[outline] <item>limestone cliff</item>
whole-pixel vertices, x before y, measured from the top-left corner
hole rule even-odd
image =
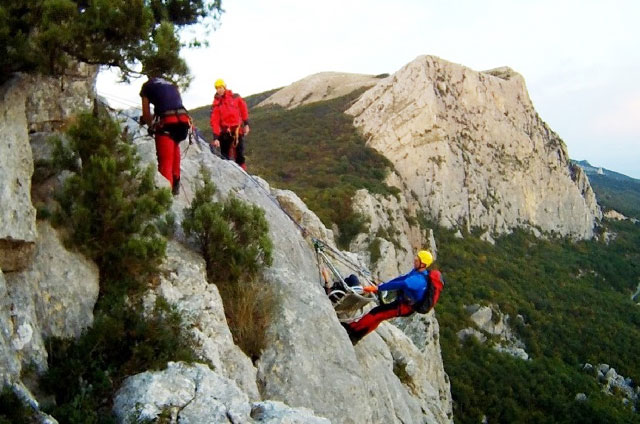
[[[577,238],[590,238],[601,213],[587,179],[580,169],[571,166],[565,144],[538,116],[528,95],[523,77],[508,68],[480,72],[430,56],[421,56],[364,93],[347,112],[354,116],[354,124],[364,132],[370,145],[391,160],[407,188],[406,197],[415,199],[426,213],[439,224],[449,227],[483,228],[492,234],[506,233],[517,227],[525,227]]]
[[[176,421],[208,423],[211,415],[232,422],[362,423],[449,423],[452,419],[450,391],[438,346],[437,323],[433,314],[415,318],[422,327],[432,329],[417,342],[388,322],[365,342],[353,348],[320,284],[312,246],[282,209],[277,198],[299,205],[305,225],[314,224],[319,235],[330,238],[331,234],[304,205],[256,177],[250,177],[234,164],[211,155],[208,146],[182,144],[182,191],[171,206],[179,224],[199,182],[199,168],[208,168],[217,186],[219,199],[232,195],[262,208],[270,224],[269,234],[274,244],[273,265],[264,271],[264,279],[273,286],[278,298],[278,313],[268,332],[268,346],[254,365],[232,341],[217,288],[205,282],[202,257],[187,248],[188,242],[178,231],[177,241],[170,241],[159,284],[145,295],[149,305],[156,296],[162,296],[182,314],[184,329],[196,338],[196,352],[207,364],[171,364],[167,370],[139,374],[128,379],[118,393],[114,407],[120,419],[153,419],[168,408],[176,415]],[[31,86],[11,85],[2,89],[13,94],[13,106],[3,102],[3,109],[21,118],[5,129],[22,142],[22,160],[0,160],[1,175],[13,175],[23,161],[28,164],[16,178],[25,189],[19,193],[25,212],[14,212],[4,200],[0,205],[1,215],[15,217],[24,244],[31,244],[32,253],[25,259],[12,244],[4,255],[23,258],[20,269],[9,272],[0,264],[0,380],[17,390],[23,387],[20,373],[26,363],[36,363],[36,373],[46,368],[47,352],[43,340],[50,335],[75,337],[91,323],[98,290],[98,275],[95,265],[64,247],[58,234],[45,222],[36,222],[30,192],[34,142],[44,139],[70,117],[66,112],[55,114],[68,102],[64,92],[48,96],[38,90],[38,86],[51,88],[58,81],[51,79]],[[134,140],[144,163],[156,164],[153,139],[139,134]],[[78,108],[86,108],[94,96],[91,88],[75,99]],[[86,77],[84,87],[92,87],[93,74]],[[46,149],[38,149],[38,157],[47,157]],[[160,176],[157,184],[166,184]]]
[[[304,78],[278,91],[260,103],[258,106],[277,105],[290,109],[310,103],[324,100],[328,100],[349,94],[355,90],[365,87],[370,87],[374,85],[380,80],[375,77],[368,75],[331,72],[322,72]]]

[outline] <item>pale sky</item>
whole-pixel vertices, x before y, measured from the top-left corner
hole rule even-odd
[[[480,71],[507,65],[525,77],[530,96],[539,115],[567,144],[570,157],[640,179],[640,0],[395,0],[326,0],[310,2],[301,0],[223,0],[224,13],[218,28],[208,36],[210,48],[185,51],[184,56],[195,78],[183,97],[187,109],[211,104],[214,92],[213,83],[218,77],[224,79],[230,89],[245,96],[288,85],[311,74],[328,71],[370,74],[393,73],[420,55],[429,54]],[[139,87],[144,79],[129,86],[115,84],[113,75],[104,72],[99,78],[98,91],[112,100],[123,99],[122,107],[139,104]]]

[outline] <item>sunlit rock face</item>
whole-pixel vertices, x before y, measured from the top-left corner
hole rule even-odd
[[[391,160],[411,195],[428,215],[440,224],[449,227],[484,228],[494,235],[509,232],[517,226],[581,238],[592,238],[594,226],[602,216],[589,182],[581,170],[570,165],[566,145],[538,116],[527,93],[524,78],[507,67],[481,72],[431,56],[421,56],[364,93],[347,112],[354,116],[354,124],[363,131],[370,145]]]

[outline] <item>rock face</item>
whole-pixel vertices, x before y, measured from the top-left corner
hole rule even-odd
[[[0,87],[0,126],[3,130],[3,141],[0,145],[0,221],[0,268],[6,272],[25,269],[30,260],[35,246],[36,232],[36,212],[31,201],[31,177],[35,168],[30,145],[30,139],[44,140],[51,131],[61,128],[64,122],[79,110],[92,106],[97,70],[95,66],[78,65],[65,76],[58,78],[36,76],[18,75]]]
[[[28,87],[28,82],[18,77],[17,80],[11,81],[0,87],[0,126],[3,130],[3,140],[0,144],[0,206],[0,264],[0,268],[6,272],[24,269],[30,261],[35,246],[36,232],[36,212],[31,202],[30,194],[31,186],[31,177],[34,168],[28,136],[25,98]]]
[[[260,103],[258,106],[277,105],[291,109],[306,104],[323,100],[328,100],[343,96],[363,87],[370,87],[376,84],[379,80],[378,78],[368,75],[331,72],[321,72],[323,73],[314,74],[296,82],[278,91]]]
[[[268,334],[268,345],[257,362],[257,383],[262,399],[281,401],[294,408],[308,408],[318,416],[327,418],[333,422],[349,423],[372,422],[401,422],[398,417],[405,416],[404,422],[424,422],[424,414],[433,414],[439,423],[450,422],[450,418],[443,412],[447,407],[438,407],[434,411],[424,412],[418,407],[404,412],[405,405],[422,403],[392,374],[388,377],[396,382],[383,392],[369,391],[371,375],[359,360],[352,346],[320,284],[313,250],[308,240],[304,239],[299,229],[282,210],[276,198],[284,196],[281,191],[271,190],[267,183],[258,178],[249,176],[232,162],[221,160],[210,153],[208,147],[195,144],[187,149],[183,145],[182,177],[183,191],[175,199],[173,210],[179,223],[182,218],[182,208],[189,205],[196,188],[200,183],[199,170],[202,165],[209,170],[218,189],[217,196],[221,199],[231,195],[262,208],[270,225],[269,235],[274,244],[273,265],[264,272],[264,278],[274,288],[278,301],[278,309]],[[371,405],[384,405],[392,410],[388,412],[390,421],[377,419],[381,413]],[[139,140],[139,150],[146,152],[152,140]],[[389,394],[399,401],[392,403],[387,401]],[[353,402],[353,399],[368,399],[372,402]],[[315,217],[307,216],[310,222],[320,222]],[[442,361],[439,356],[428,361]],[[327,230],[317,229],[325,235]],[[303,217],[308,212],[300,211]]]
[[[249,423],[250,407],[248,398],[232,381],[218,375],[203,364],[188,365],[183,363],[170,362],[165,371],[153,372],[146,372],[127,378],[115,397],[113,410],[120,422],[133,423],[142,420],[153,420],[161,416],[172,418],[176,422],[201,423],[209,422],[216,423]]]
[[[430,56],[421,56],[366,92],[347,112],[354,116],[354,124],[362,130],[368,139],[368,144],[390,159],[410,192],[415,196],[421,208],[440,224],[449,227],[484,228],[495,234],[507,233],[518,226],[580,238],[592,238],[594,225],[601,216],[594,194],[582,170],[570,164],[565,144],[537,115],[529,98],[523,78],[508,67],[480,72]]]
[[[358,252],[359,256],[367,265],[377,279],[383,281],[390,279],[407,272],[413,266],[413,258],[418,250],[429,249],[436,257],[437,249],[432,231],[425,233],[416,223],[416,214],[415,203],[406,201],[403,192],[395,196],[389,195],[371,194],[365,188],[357,191],[353,199],[353,211],[364,215],[370,221],[367,230],[355,237],[350,246],[351,251]]]
[[[196,336],[198,354],[212,366],[175,364],[160,373],[144,373],[130,378],[120,391],[115,405],[122,417],[138,407],[159,414],[179,414],[181,422],[220,422],[280,422],[401,423],[450,423],[450,399],[440,394],[449,391],[439,353],[417,346],[389,323],[367,340],[377,359],[363,361],[350,342],[321,286],[312,246],[282,209],[276,197],[283,195],[258,178],[249,176],[236,165],[213,156],[207,146],[189,145],[182,144],[182,188],[172,207],[178,223],[182,220],[183,208],[189,205],[200,182],[199,171],[203,166],[209,170],[218,188],[217,199],[235,196],[264,210],[274,248],[272,265],[264,271],[264,280],[273,287],[278,302],[276,316],[267,333],[267,346],[254,367],[232,342],[216,287],[205,282],[203,260],[187,248],[170,242],[159,285],[147,294],[147,307],[161,294],[183,314],[185,330]],[[31,229],[32,236],[23,238],[25,242],[33,243],[33,259],[25,262],[19,272],[0,271],[0,367],[2,382],[19,382],[21,370],[26,363],[34,363],[38,371],[45,369],[47,354],[42,340],[49,335],[75,337],[93,321],[92,311],[98,292],[98,272],[94,265],[80,256],[65,249],[55,231],[45,223],[36,224],[29,219],[16,225]],[[38,102],[47,95],[28,95],[26,89],[18,97],[34,107],[33,114],[23,107],[26,118],[16,127],[7,128],[14,138],[37,134],[40,138],[63,122],[67,112]],[[135,140],[144,162],[156,166],[153,139],[142,137]],[[5,90],[22,90],[25,82],[17,82]],[[430,332],[427,344],[437,343],[437,333]],[[26,161],[34,162],[28,145],[24,150]],[[25,171],[20,184],[28,185],[31,175]],[[175,238],[187,246],[188,242],[179,230]],[[318,226],[319,234],[329,238],[331,232]],[[393,373],[395,362],[406,371]],[[381,377],[376,371],[381,367],[387,368]],[[7,206],[3,199],[0,208],[4,214]],[[78,99],[78,106],[88,106],[86,101]],[[46,149],[39,150],[41,157],[47,157]],[[62,105],[65,94],[57,92]],[[26,189],[24,204],[30,203]],[[309,222],[320,222],[309,214]]]
[[[198,424],[217,423],[264,423],[268,424],[285,423],[314,424],[330,424],[329,420],[313,415],[312,411],[302,408],[291,408],[280,402],[271,401],[250,403],[246,395],[233,381],[220,376],[203,364],[190,365],[172,362],[167,365],[167,370],[142,373],[128,378],[116,395],[114,403],[114,411],[120,422],[136,422],[161,418],[169,419],[173,422]]]
[[[524,360],[528,360],[529,356],[525,349],[525,344],[517,336],[510,326],[510,316],[499,311],[496,306],[481,306],[477,304],[465,307],[466,311],[470,314],[470,319],[478,329],[468,328],[458,331],[458,338],[462,340],[472,336],[483,344],[487,339],[486,334],[492,336],[497,336],[498,342],[493,345],[494,349],[496,350]],[[519,315],[516,318],[523,321],[523,317]]]
[[[196,353],[213,366],[213,371],[226,378],[233,380],[242,391],[252,400],[260,400],[256,380],[256,370],[251,361],[234,343],[225,316],[222,302],[216,286],[207,282],[206,275],[206,268],[203,258],[176,242],[169,242],[167,249],[167,256],[161,268],[160,284],[145,297],[145,305],[150,309],[154,304],[157,296],[161,296],[177,309],[182,316],[184,329],[192,335],[195,344]]]
[[[49,336],[66,337],[78,337],[84,329],[93,323],[93,308],[98,296],[98,270],[96,266],[81,255],[67,251],[64,247],[56,231],[46,222],[40,222],[38,226],[38,237],[33,261],[25,271],[5,274],[6,286],[6,295],[2,297],[3,307],[0,315],[8,316],[7,326],[2,328],[10,340],[10,345],[4,347],[0,357],[8,358],[9,364],[8,371],[20,371],[22,366],[33,365],[41,371],[47,368],[47,353],[44,341]],[[14,372],[8,372],[9,376],[18,377]]]

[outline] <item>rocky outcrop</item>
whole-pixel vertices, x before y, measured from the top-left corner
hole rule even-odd
[[[368,224],[366,232],[357,235],[350,245],[350,250],[357,253],[378,280],[384,281],[405,273],[412,267],[413,259],[418,249],[429,249],[437,257],[437,250],[432,231],[424,231],[417,223],[415,202],[408,202],[402,192],[395,196],[389,195],[371,194],[365,189],[359,189],[353,199],[353,210],[367,218]]]
[[[419,407],[411,409],[411,414],[401,410],[408,404],[420,405],[422,401],[415,398],[414,394],[403,387],[396,376],[391,373],[388,378],[395,381],[391,388],[378,392],[369,390],[371,374],[366,370],[367,365],[360,362],[352,346],[320,284],[313,249],[294,222],[283,212],[277,198],[283,198],[284,192],[271,189],[267,183],[257,177],[249,176],[232,162],[222,160],[211,154],[207,146],[195,144],[188,148],[183,146],[182,178],[182,193],[175,198],[173,208],[177,221],[181,221],[183,208],[189,205],[196,187],[200,184],[199,170],[202,165],[207,168],[218,188],[217,197],[221,199],[232,195],[262,208],[270,225],[269,235],[274,244],[273,265],[264,272],[263,278],[274,288],[278,303],[276,318],[269,329],[267,346],[257,363],[257,382],[261,398],[281,402],[293,408],[309,408],[316,416],[325,417],[334,422],[350,423],[371,422],[401,422],[397,420],[379,421],[375,405],[385,405],[393,410],[384,413],[390,416],[405,416],[405,422],[423,422],[424,414],[432,414],[438,419],[432,422],[450,422],[450,417],[439,412],[447,407],[438,407],[435,411],[425,412]],[[139,139],[139,151],[146,152],[151,141]],[[300,211],[311,222],[319,223],[318,219]],[[428,357],[427,361],[442,361],[439,357]],[[354,403],[352,399],[366,399],[369,401]],[[388,396],[392,396],[397,402],[388,403]],[[319,234],[330,234],[323,230],[318,227]],[[150,160],[155,160],[151,155],[142,154]],[[285,198],[296,200],[294,196],[286,195]],[[170,301],[173,295],[164,293]],[[227,378],[236,379],[224,373]]]
[[[143,373],[133,377],[121,388],[116,404],[122,418],[138,406],[159,414],[180,414],[182,422],[200,422],[198,416],[215,417],[233,422],[274,422],[288,419],[311,423],[332,422],[351,423],[372,422],[451,423],[446,401],[439,406],[440,381],[430,382],[431,387],[417,388],[418,383],[431,380],[430,368],[442,366],[440,357],[425,356],[421,348],[411,348],[412,342],[389,324],[385,326],[389,336],[372,335],[368,343],[373,343],[380,361],[364,362],[359,359],[321,286],[312,246],[282,209],[276,197],[283,194],[272,190],[263,180],[249,176],[236,165],[213,156],[207,146],[184,144],[183,148],[182,187],[172,206],[178,224],[200,181],[200,167],[208,168],[218,188],[217,199],[235,196],[264,210],[270,229],[269,235],[274,245],[273,264],[264,271],[263,279],[272,286],[278,301],[276,316],[268,330],[267,345],[254,367],[232,342],[216,287],[205,282],[203,260],[187,248],[171,241],[158,285],[145,297],[148,308],[158,296],[164,297],[183,315],[185,329],[195,336],[197,352],[206,364],[171,365],[166,374]],[[18,379],[24,363],[35,363],[37,372],[45,369],[47,353],[42,341],[47,336],[75,337],[92,322],[92,311],[98,292],[98,272],[94,265],[79,255],[66,251],[55,231],[45,222],[33,229],[33,257],[20,272],[0,272],[0,322],[3,326],[0,341],[0,373],[4,383]],[[145,163],[155,167],[156,163],[152,139],[140,136],[135,142]],[[48,112],[44,114],[35,113],[42,125],[31,126],[28,118],[21,122],[33,131],[48,131],[60,123]],[[394,361],[401,363],[416,362],[419,366],[409,368],[409,379],[405,381],[392,371]],[[381,381],[375,374],[378,366],[391,367]],[[189,242],[178,229],[176,239],[189,247]],[[329,237],[330,231],[318,227],[319,234]],[[403,340],[397,347],[389,348],[388,343]]]
[[[478,329],[468,328],[458,331],[458,338],[462,341],[472,336],[482,343],[486,342],[487,336],[496,336],[497,342],[493,344],[494,349],[496,350],[524,360],[528,360],[529,356],[525,349],[525,345],[517,336],[517,335],[510,326],[510,316],[507,314],[502,314],[496,306],[481,306],[477,304],[465,307],[470,316],[471,320]],[[519,314],[516,319],[524,323],[524,318]]]
[[[296,222],[302,226],[307,233],[311,236],[325,241],[333,247],[336,247],[333,231],[327,229],[315,213],[313,213],[293,191],[285,190],[273,189],[272,192],[279,204]]]
[[[192,337],[196,354],[210,365],[213,371],[223,377],[233,380],[250,400],[260,400],[256,381],[256,370],[251,361],[235,344],[225,318],[223,304],[216,286],[207,282],[205,263],[201,256],[175,242],[169,242],[167,249],[167,256],[161,267],[160,284],[145,296],[146,309],[151,310],[158,296],[162,297],[181,314],[183,327]]]
[[[173,422],[203,423],[207,422],[218,423],[246,423],[250,421],[250,407],[249,400],[233,381],[220,376],[205,365],[170,362],[165,370],[153,372],[149,371],[127,378],[115,397],[113,409],[119,421],[123,423],[139,422],[143,420],[154,420],[160,417],[169,418]]]
[[[12,339],[14,335],[14,325],[12,319],[12,305],[11,300],[8,295],[6,280],[0,268],[0,385],[4,386],[19,376],[21,368],[21,364],[12,345]]]
[[[36,212],[30,199],[31,181],[34,167],[29,144],[25,99],[29,86],[25,80],[18,77],[0,87],[0,126],[3,130],[3,140],[0,144],[0,208],[0,268],[6,272],[24,269],[30,261],[35,247],[36,234]]]
[[[632,379],[618,374],[614,368],[607,364],[597,364],[595,367],[587,362],[583,368],[586,372],[594,373],[597,380],[603,387],[603,391],[609,395],[620,394],[623,398],[623,404],[631,406],[632,410],[636,411],[640,402],[640,386],[635,386]]]
[[[203,364],[190,364],[170,362],[164,371],[146,372],[128,378],[116,395],[114,403],[114,411],[120,422],[129,423],[162,418],[181,423],[232,423],[236,424],[255,423],[274,424],[278,423],[329,424],[329,420],[316,416],[309,410],[302,408],[292,408],[280,402],[269,401],[251,403],[246,395],[234,382],[219,375]]]
[[[11,342],[8,352],[0,355],[10,357],[12,365],[18,362],[23,366],[34,365],[39,372],[47,368],[47,353],[44,341],[48,337],[78,337],[93,321],[93,309],[98,296],[99,287],[97,267],[81,255],[66,250],[57,232],[47,222],[39,222],[34,259],[26,270],[5,275],[6,283],[6,297],[3,296],[3,313],[9,312],[9,325],[2,330],[8,332]]]
[[[380,80],[374,76],[357,74],[330,72],[322,72],[304,78],[286,87],[279,90],[263,101],[257,106],[278,105],[290,109],[314,102],[333,99],[343,96],[363,87],[370,87],[376,84]]]
[[[3,129],[3,141],[0,145],[0,221],[0,268],[6,272],[25,269],[31,259],[37,235],[35,222],[36,212],[31,200],[31,179],[34,169],[34,162],[31,151],[30,140],[36,140],[40,148],[46,148],[46,139],[51,132],[60,128],[72,116],[79,111],[91,107],[94,97],[97,66],[78,65],[66,75],[58,78],[24,75],[19,74],[0,87],[0,125]]]
[[[434,220],[447,227],[485,228],[492,234],[500,234],[521,227],[580,238],[592,238],[594,225],[602,216],[595,197],[583,172],[570,164],[565,144],[538,116],[530,100],[522,77],[508,68],[480,72],[430,56],[421,56],[364,93],[347,112],[354,116],[354,124],[363,131],[370,145],[391,160],[410,193],[414,194],[422,209]]]

